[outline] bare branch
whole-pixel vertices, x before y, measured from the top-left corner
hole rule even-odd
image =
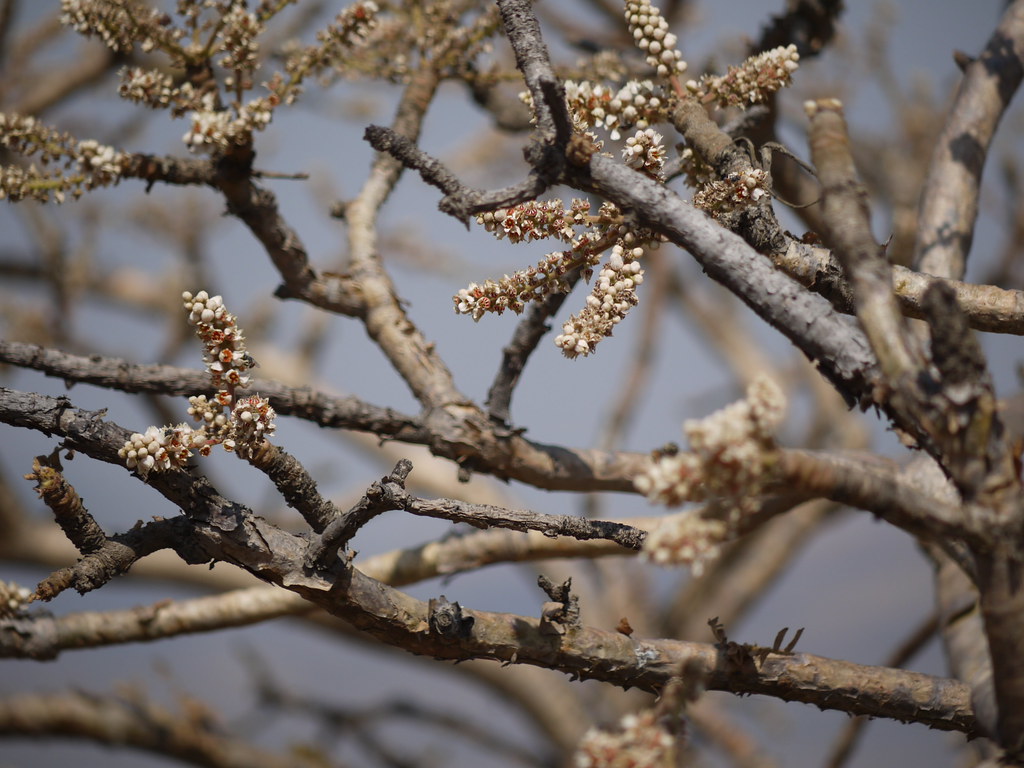
[[[211,726],[208,720],[194,715],[173,713],[138,694],[126,696],[95,695],[79,692],[52,694],[19,694],[0,699],[0,734],[17,735],[79,737],[114,746],[125,745],[210,768],[312,768],[324,765],[318,758],[308,760],[298,754],[276,755],[263,748],[255,748],[244,741],[226,737]]]
[[[1013,0],[1008,5],[1003,17],[979,58],[969,64],[944,128],[936,143],[923,189],[919,210],[914,265],[919,272],[943,277],[962,278],[973,237],[983,166],[996,128],[1024,74],[1024,2]]]
[[[973,728],[965,687],[914,673],[866,667],[802,654],[767,656],[759,667],[737,660],[722,667],[719,648],[665,640],[643,640],[585,627],[561,636],[553,649],[551,635],[542,631],[537,619],[472,611],[472,631],[455,637],[423,631],[430,626],[428,605],[366,576],[340,559],[311,572],[302,565],[309,547],[306,539],[284,531],[221,497],[203,478],[190,478],[181,470],[149,474],[149,483],[186,511],[187,539],[178,549],[237,564],[262,579],[285,587],[383,642],[419,654],[451,659],[486,658],[555,668],[573,675],[652,690],[662,687],[685,662],[707,677],[709,688],[742,693],[761,693],[849,712],[925,722],[935,727],[970,732]],[[117,462],[116,448],[126,433],[92,414],[88,419],[75,415],[66,404],[50,403],[48,429],[64,435],[67,446],[104,461]],[[23,416],[21,423],[29,427],[31,419]]]
[[[823,189],[823,216],[837,255],[850,282],[855,299],[857,315],[878,359],[886,384],[905,396],[906,380],[922,369],[922,361],[910,343],[910,338],[891,292],[892,278],[881,248],[872,237],[865,192],[859,182],[853,162],[841,103],[835,100],[820,100],[805,107],[811,119],[810,134],[811,152]]]
[[[635,492],[632,480],[649,459],[646,454],[582,449],[536,443],[503,428],[500,435],[486,416],[473,421],[473,430],[464,425],[456,429],[444,423],[428,426],[418,419],[366,404],[356,397],[337,397],[306,388],[293,388],[270,380],[254,379],[249,387],[269,398],[278,413],[296,415],[324,426],[359,430],[402,441],[429,446],[433,454],[455,460],[477,471],[515,479],[550,490],[611,490]],[[158,392],[164,394],[198,394],[211,392],[208,373],[165,366],[144,366],[99,356],[82,357],[30,345],[0,341],[0,360],[43,371],[68,381],[82,381],[126,391]],[[0,401],[12,391],[0,388]],[[17,407],[15,403],[9,417],[15,420]],[[7,421],[0,404],[0,422]],[[53,405],[40,405],[44,411]]]
[[[924,319],[923,298],[929,286],[939,282],[948,285],[955,291],[957,302],[972,329],[994,333],[1024,335],[1024,291],[1003,289],[993,285],[980,285],[952,280],[922,273],[897,265],[892,265],[892,291],[900,310],[906,317]],[[852,315],[855,311],[852,291],[842,274],[838,261],[828,249],[791,242],[786,253],[772,253],[774,263],[809,289],[824,296],[841,312]]]

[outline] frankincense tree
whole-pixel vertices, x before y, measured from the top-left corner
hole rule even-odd
[[[327,738],[290,751],[224,725],[197,698],[169,710],[148,693],[1,691],[0,735],[79,738],[212,766],[346,764],[330,740],[352,742],[369,765],[433,765],[383,726],[402,719],[472,745],[479,764],[674,767],[715,751],[736,765],[770,765],[756,732],[737,725],[723,698],[756,694],[857,716],[834,743],[828,764],[844,764],[866,718],[888,719],[958,733],[958,749],[993,764],[1024,765],[1024,506],[1018,397],[999,399],[981,335],[1024,333],[1018,171],[1004,162],[1005,252],[986,277],[965,283],[989,149],[1024,71],[1024,0],[1009,1],[983,49],[956,57],[960,77],[949,106],[909,97],[886,65],[881,9],[869,69],[895,107],[894,157],[864,130],[847,128],[842,91],[804,65],[836,57],[842,2],[790,0],[753,40],[698,66],[678,36],[692,20],[690,2],[581,2],[579,7],[523,0],[328,3],[291,0],[71,0],[37,5],[0,1],[0,196],[11,201],[3,221],[20,223],[32,260],[0,255],[5,292],[0,360],[30,391],[0,387],[5,469],[35,483],[32,500],[0,477],[0,557],[47,571],[37,585],[0,581],[0,654],[23,666],[98,648],[214,632],[290,616],[335,638],[459,665],[466,682],[496,690],[537,732],[525,747],[495,718],[476,720],[408,700],[342,708],[281,686],[272,657],[250,665],[261,705],[318,721]],[[860,510],[911,536],[934,568],[934,608],[884,667],[816,655],[808,636],[783,628],[758,642],[739,643],[731,632],[806,543],[841,508]],[[330,182],[313,179],[319,214],[341,221],[344,255],[329,260],[312,255],[295,199],[308,176],[267,170],[275,140],[295,143],[304,113],[339,124],[359,119],[358,99],[384,88],[395,95],[390,125],[364,125],[370,169],[355,195],[331,205]],[[673,350],[669,310],[680,309],[731,370],[733,395],[686,419],[678,446],[672,430],[651,434],[644,451],[627,450],[627,429],[650,399],[652,373]],[[304,380],[328,335],[324,315],[350,317],[415,402],[415,414]],[[460,225],[508,243],[520,267],[503,276],[495,258],[464,264],[392,229],[387,202],[402,183]],[[534,574],[536,611],[523,616],[487,590],[455,602],[424,581],[509,564]],[[310,461],[289,423],[325,428],[349,441],[345,451],[389,462],[384,477],[362,476],[354,499],[324,490],[337,480],[337,461]],[[468,98],[488,124],[482,147],[442,163],[423,132],[432,104]],[[536,408],[571,401],[606,410],[595,447],[537,441],[528,432]],[[195,584],[212,594],[129,610],[90,607],[91,593],[136,577]],[[354,540],[386,512],[466,525],[425,542],[362,555]],[[113,466],[117,484],[150,488],[167,508],[94,515],[85,508],[117,501],[79,496],[71,477]],[[145,259],[112,267],[91,254],[139,225],[180,256],[172,277],[154,273]],[[617,355],[618,365],[544,383],[548,402],[511,403],[553,344],[575,372]],[[446,285],[460,325],[438,324],[459,343],[432,342],[426,283],[399,279],[411,263]],[[274,352],[274,316],[285,299],[315,310],[294,349]],[[52,396],[29,372],[99,387],[110,407],[88,411],[73,392]],[[931,637],[940,636],[949,670],[933,676],[902,667]],[[80,319],[94,303],[147,318],[102,334]],[[140,332],[157,363],[120,360],[104,341]],[[260,509],[230,489],[234,477],[264,477],[276,500]],[[113,128],[77,98],[104,88],[122,99]],[[871,450],[873,419],[900,437],[900,452]],[[501,187],[503,145],[519,145],[526,163]],[[244,254],[208,245],[212,231],[245,232]],[[77,34],[90,40],[72,62],[47,47]],[[48,448],[33,459],[11,436],[45,434]],[[496,359],[486,399],[465,382]],[[243,290],[274,299],[273,309],[244,309]],[[86,596],[65,612],[45,605],[72,590]],[[892,235],[876,238],[869,204],[885,214]],[[226,471],[212,454],[218,445],[242,459]],[[182,151],[157,152],[168,125]],[[220,226],[205,212],[211,199],[227,214]],[[344,366],[366,365],[346,346]],[[342,151],[322,136],[317,152]],[[31,302],[12,290],[27,280]],[[503,347],[493,334],[514,326]]]

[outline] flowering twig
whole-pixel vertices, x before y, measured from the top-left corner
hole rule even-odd
[[[0,200],[7,199],[14,202],[27,198],[45,202],[52,199],[59,204],[70,194],[75,200],[88,190],[117,184],[129,160],[129,154],[101,144],[92,139],[78,140],[40,122],[34,117],[0,113],[0,146],[34,161],[27,169],[17,165],[0,166]],[[52,163],[57,167],[53,170],[41,170],[36,162],[46,168]]]
[[[683,426],[690,445],[690,451],[666,450],[655,452],[650,469],[636,479],[636,486],[650,501],[671,506],[713,498],[729,501],[725,518],[686,514],[671,517],[651,531],[644,544],[644,555],[659,564],[687,563],[700,575],[705,561],[717,557],[719,545],[735,534],[741,518],[759,509],[757,497],[771,479],[776,449],[774,435],[784,413],[785,399],[780,389],[768,378],[759,378],[748,387],[747,398],[703,419],[687,421]]]
[[[150,484],[189,514],[165,522],[175,528],[174,540],[193,558],[221,558],[228,552],[232,562],[263,578],[294,590],[313,603],[352,623],[384,642],[418,653],[443,658],[487,658],[533,664],[647,689],[660,688],[682,663],[694,663],[710,689],[773,695],[789,700],[808,701],[845,711],[925,722],[940,728],[973,731],[967,686],[910,672],[857,665],[804,654],[771,656],[755,673],[721,669],[716,647],[670,640],[647,640],[582,626],[553,650],[549,635],[541,633],[537,619],[473,610],[473,634],[455,640],[426,631],[428,612],[427,604],[386,586],[337,559],[322,572],[311,573],[304,568],[302,555],[307,549],[307,539],[284,531],[220,496],[204,478],[172,472],[153,473]],[[17,419],[0,408],[0,419],[46,429],[65,438],[66,446],[103,461],[118,462],[115,445],[124,431],[95,414],[80,414],[66,404],[57,407],[51,397],[41,410],[22,403]],[[894,691],[928,691],[927,702],[910,695],[894,695]]]
[[[134,433],[119,453],[128,467],[136,469],[144,476],[151,471],[184,466],[194,451],[206,457],[217,443],[244,458],[249,458],[274,431],[275,412],[267,399],[257,395],[241,398],[236,397],[236,389],[246,387],[249,382],[247,371],[257,364],[246,349],[243,335],[234,316],[228,312],[219,296],[210,297],[204,290],[194,296],[187,291],[183,295],[185,309],[204,346],[204,360],[217,393],[211,400],[204,395],[189,397],[188,414],[201,425],[196,429],[185,423],[165,428],[149,427],[144,434]]]

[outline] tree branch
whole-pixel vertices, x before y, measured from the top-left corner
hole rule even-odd
[[[175,714],[137,694],[127,696],[91,695],[80,691],[54,694],[19,694],[0,699],[0,734],[23,737],[27,735],[78,737],[115,746],[129,746],[209,768],[320,768],[324,764],[318,759],[307,760],[294,750],[287,755],[276,755],[263,748],[255,748],[242,740],[229,738],[212,728],[208,719],[182,714]]]
[[[945,125],[936,142],[923,186],[918,216],[914,266],[920,272],[942,277],[959,278],[963,276],[977,216],[982,171],[991,141],[1001,118],[1024,76],[1024,1],[1014,0],[1008,4],[1003,17],[979,58],[969,64]]]
[[[979,285],[928,275],[897,265],[892,265],[892,292],[904,317],[924,319],[923,298],[928,287],[939,282],[948,285],[954,290],[957,302],[971,328],[979,331],[1020,335],[1024,334],[1024,291],[1003,289],[994,285]],[[840,311],[847,314],[854,314],[855,308],[853,294],[843,275],[838,261],[829,250],[793,241],[785,253],[774,253],[770,256],[776,265],[807,288],[825,297]]]
[[[705,678],[710,689],[770,695],[791,701],[804,701],[857,714],[892,717],[970,733],[974,729],[966,687],[915,673],[867,667],[806,655],[767,655],[759,665],[735,650],[724,655],[721,647],[665,640],[644,640],[582,626],[563,636],[543,632],[536,618],[472,611],[472,629],[455,637],[430,631],[428,604],[370,578],[338,558],[313,572],[303,566],[309,547],[306,537],[284,531],[220,496],[206,479],[178,471],[150,472],[148,483],[187,513],[188,539],[176,548],[238,565],[265,581],[285,587],[381,641],[414,653],[453,659],[485,658],[557,669],[571,675],[649,690],[661,689],[685,662]],[[94,414],[80,415],[66,401],[42,397],[47,431],[63,435],[66,446],[109,463],[118,463],[116,448],[128,433]],[[30,417],[22,416],[20,426],[34,426]]]
[[[270,380],[254,379],[248,388],[267,396],[280,415],[294,415],[325,427],[359,430],[408,443],[428,446],[434,455],[454,460],[503,479],[514,479],[548,490],[611,490],[635,493],[633,478],[649,461],[647,454],[571,448],[529,441],[517,432],[503,428],[498,436],[495,426],[485,417],[473,421],[473,429],[452,429],[436,423],[429,427],[422,421],[390,410],[369,405],[356,397],[336,397],[308,388],[294,388]],[[80,381],[130,392],[150,392],[178,395],[210,394],[209,373],[166,366],[132,365],[118,358],[83,357],[21,343],[0,341],[0,361],[38,370],[67,381]],[[0,387],[0,402],[6,397],[24,397]],[[11,404],[10,418],[15,419],[18,404]],[[0,403],[0,422],[5,421],[4,408]],[[46,404],[39,406],[44,410],[54,406]]]

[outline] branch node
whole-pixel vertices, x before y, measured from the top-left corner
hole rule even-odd
[[[439,598],[431,598],[428,603],[428,623],[431,632],[446,638],[455,639],[464,639],[470,637],[475,620],[472,616],[464,615],[463,610],[458,601],[451,602],[442,594]]]

